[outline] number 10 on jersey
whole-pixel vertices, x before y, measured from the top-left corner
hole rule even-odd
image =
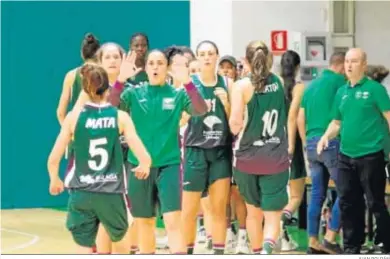
[[[265,137],[273,137],[276,132],[277,128],[278,116],[278,111],[274,109],[273,110],[265,112],[262,118],[263,122],[263,127],[262,136]]]

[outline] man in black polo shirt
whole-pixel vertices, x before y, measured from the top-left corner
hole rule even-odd
[[[340,201],[341,221],[343,232],[344,252],[348,254],[360,254],[361,245],[364,241],[365,217],[364,209],[365,207],[364,196],[366,196],[368,206],[373,212],[377,222],[378,230],[382,232],[384,249],[388,254],[390,250],[390,237],[387,233],[390,229],[390,216],[384,201],[386,181],[385,162],[383,147],[384,138],[388,131],[384,127],[390,125],[390,100],[385,89],[382,85],[364,76],[367,63],[366,54],[360,49],[350,49],[346,55],[345,64],[345,69],[349,82],[338,90],[335,99],[333,120],[319,142],[317,148],[319,155],[328,145],[328,141],[340,134],[341,142],[339,162],[338,166],[339,170],[337,177],[337,189]],[[387,125],[382,122],[384,117],[387,121]]]

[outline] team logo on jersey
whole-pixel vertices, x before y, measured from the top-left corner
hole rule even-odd
[[[162,109],[165,110],[173,110],[175,106],[174,99],[175,98],[164,98],[163,100]]]
[[[81,183],[89,184],[93,184],[95,183],[95,179],[90,175],[81,175],[79,179]]]
[[[215,125],[222,124],[222,123],[221,119],[214,115],[208,115],[203,121],[203,122],[208,128],[208,130],[204,130],[203,132],[203,136],[208,140],[211,139],[216,140],[220,139],[223,135],[223,132],[220,130],[216,130],[214,129]]]
[[[80,182],[86,184],[104,183],[111,182],[117,182],[118,180],[117,174],[113,173],[105,175],[98,175],[94,177],[94,176],[87,174],[89,175],[81,175],[79,178]]]
[[[203,121],[206,126],[211,130],[213,129],[214,125],[219,124],[223,123],[222,122],[218,117],[214,115],[209,115],[211,116],[207,116],[204,120],[205,121]]]

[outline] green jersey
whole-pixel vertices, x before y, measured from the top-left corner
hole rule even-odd
[[[338,89],[346,83],[345,77],[332,71],[327,69],[322,72],[321,76],[312,81],[305,90],[301,103],[301,108],[304,108],[305,117],[306,135],[307,139],[320,136],[324,134],[329,124],[332,119],[331,115],[331,111],[334,99]]]
[[[205,110],[206,106],[204,102],[193,85],[190,91],[183,89],[177,89],[168,84],[161,86],[157,86],[146,84],[126,88],[121,95],[119,108],[130,114],[134,123],[137,133],[151,156],[152,160],[152,167],[158,167],[180,163],[179,132],[179,124],[183,110],[192,115],[199,110]],[[138,162],[133,153],[129,149],[128,156],[128,161],[133,164],[138,166]],[[200,105],[200,109],[194,108]]]
[[[123,158],[121,146],[119,140],[118,115],[118,109],[108,104],[100,105],[87,103],[80,114],[75,128],[73,144],[74,158],[74,163],[72,167],[68,172],[65,179],[65,186],[71,189],[78,189],[93,192],[116,193],[125,193],[125,175],[123,165]]]
[[[377,152],[384,149],[384,142],[389,130],[384,128],[384,121],[383,112],[390,111],[390,100],[385,87],[377,82],[364,77],[353,87],[348,83],[339,89],[336,95],[334,105],[334,119],[341,121],[340,135],[341,139],[340,149],[342,153],[353,158],[358,157]]]
[[[250,174],[257,174],[261,175],[276,174],[286,171],[289,167],[287,132],[286,130],[287,124],[287,109],[283,86],[279,78],[276,75],[272,74],[268,77],[264,92],[254,92],[252,97],[246,105],[244,119],[244,125],[236,140],[234,150],[234,167],[240,171]]]
[[[227,86],[227,80],[221,76],[218,76],[216,85],[211,87],[204,86],[198,75],[193,76],[193,81],[199,91],[205,100],[209,100],[211,104],[210,110],[204,116],[193,117],[189,120],[185,135],[185,146],[190,147],[197,147],[209,149],[214,147],[230,145],[232,144],[232,140],[228,122],[228,118],[223,105],[219,98],[213,93],[218,86],[228,91]]]
[[[141,71],[136,75],[132,77],[127,80],[128,85],[126,86],[132,86],[145,84],[145,83],[149,82],[148,77],[145,71]]]
[[[75,105],[82,90],[82,81],[80,73],[80,69],[77,69],[75,73],[75,77],[71,90],[71,95],[70,102],[68,106],[68,109],[69,111],[73,109]]]

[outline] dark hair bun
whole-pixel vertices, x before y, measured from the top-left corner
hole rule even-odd
[[[91,33],[87,33],[85,36],[85,39],[88,44],[91,44],[96,42],[96,40],[95,36]]]

